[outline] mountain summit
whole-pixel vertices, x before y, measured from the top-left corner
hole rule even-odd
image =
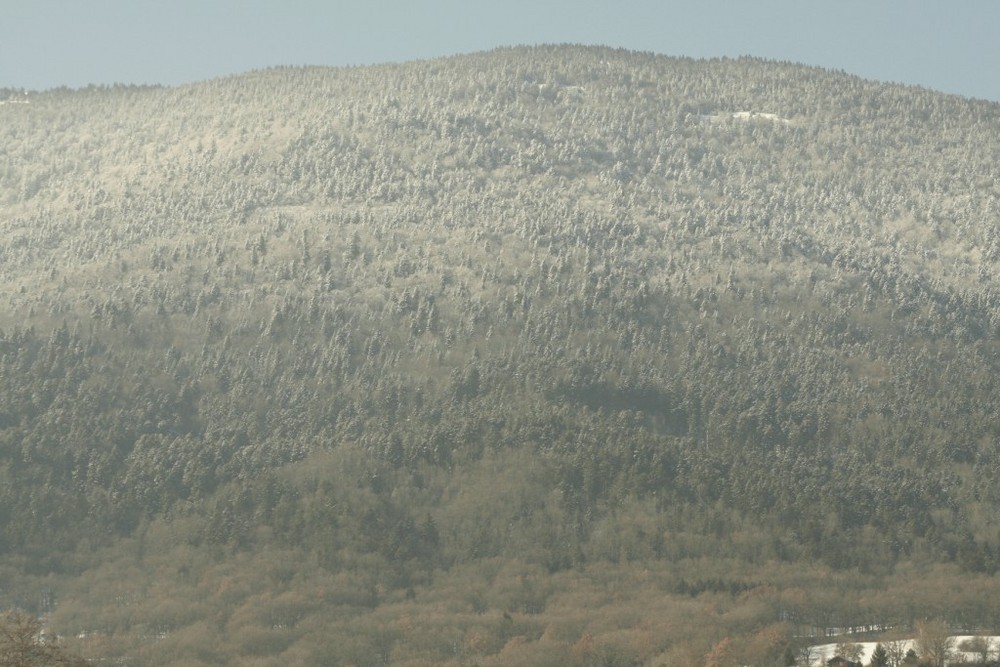
[[[97,87],[36,93],[0,107],[0,568],[0,605],[43,614],[86,655],[139,664],[633,664],[726,654],[740,665],[778,660],[815,628],[905,624],[933,616],[969,628],[992,622],[999,554],[1000,401],[1000,106],[798,65],[750,59],[702,61],[591,47],[551,46],[364,68],[278,68],[181,87]]]

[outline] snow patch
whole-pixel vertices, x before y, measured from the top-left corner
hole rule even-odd
[[[811,650],[810,655],[812,667],[826,667],[827,661],[837,655],[837,648],[841,643],[833,643],[820,645],[810,647]],[[863,664],[869,664],[876,645],[883,642],[850,642],[856,644],[861,647],[862,652],[859,661]],[[904,644],[903,649],[904,653],[912,648],[916,651],[916,642],[912,639],[903,640]]]
[[[976,636],[950,636],[952,650],[951,657],[946,663],[950,665],[975,662],[980,658],[977,654],[962,651],[958,648],[966,641],[976,638]],[[837,655],[837,648],[841,643],[833,643],[811,646],[809,655],[811,667],[826,667],[827,661]],[[862,652],[859,661],[866,665],[871,662],[871,658],[876,646],[880,643],[884,646],[891,640],[877,642],[851,642],[861,647]],[[916,640],[912,639],[902,640],[904,653],[911,649],[919,653]],[[994,651],[1000,649],[1000,636],[980,636],[987,640]]]
[[[790,124],[791,120],[773,113],[750,111],[738,111],[733,113],[713,114],[703,114],[699,115],[699,121],[709,123],[720,122],[729,119],[733,119],[744,122],[759,121],[766,121],[778,124]]]

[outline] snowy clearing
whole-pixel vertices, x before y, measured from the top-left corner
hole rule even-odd
[[[703,114],[699,116],[699,121],[711,123],[732,119],[746,122],[755,121],[769,121],[774,123],[787,125],[791,123],[790,119],[785,118],[773,113],[749,111],[738,111],[733,113],[713,114]]]
[[[952,649],[952,656],[947,664],[976,663],[979,657],[974,653],[961,651],[957,648],[967,641],[975,638],[975,636],[964,635],[950,637]],[[810,646],[810,664],[816,667],[825,667],[828,660],[837,655],[837,648],[842,642]],[[866,665],[870,663],[873,651],[878,643],[886,645],[888,641],[880,642],[851,642],[861,647],[862,653],[859,661]],[[904,652],[912,649],[919,653],[919,649],[915,639],[904,639],[902,648]],[[1000,636],[981,636],[988,640],[994,652],[1000,648]]]

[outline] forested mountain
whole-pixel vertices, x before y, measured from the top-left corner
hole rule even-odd
[[[173,88],[120,86],[0,95],[0,265],[0,605],[38,613],[82,655],[122,665],[409,665],[777,664],[813,626],[906,625],[930,617],[974,631],[998,618],[1000,551],[1000,105],[761,59],[693,61],[609,49],[564,46],[510,49],[417,63],[357,68],[281,68]]]

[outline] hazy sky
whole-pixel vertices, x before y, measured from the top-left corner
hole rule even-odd
[[[920,85],[942,91],[1000,101],[1000,0],[433,0],[0,0],[0,86],[38,90],[63,85],[77,87],[92,83],[184,83],[276,65],[345,65],[408,60],[483,50],[504,45],[550,43],[603,44],[666,54],[698,57],[751,55],[839,69],[870,78]]]

